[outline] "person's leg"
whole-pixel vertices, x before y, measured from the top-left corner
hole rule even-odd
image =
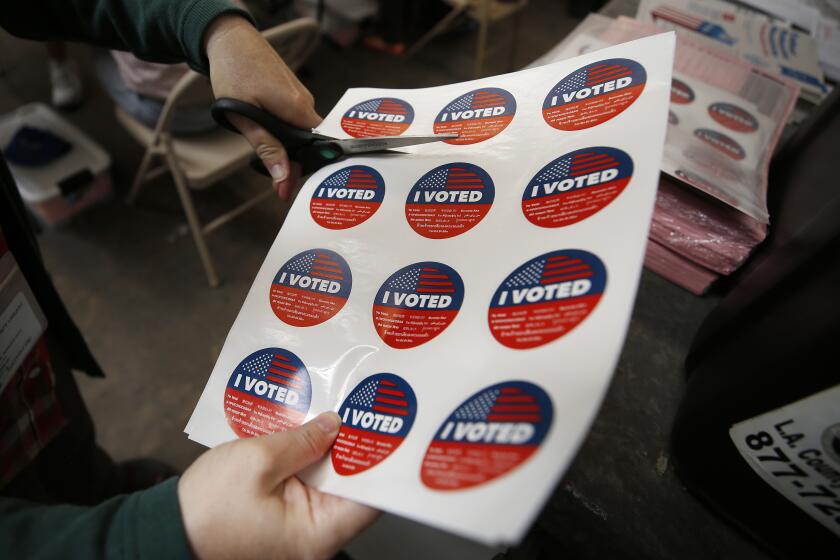
[[[96,54],[95,59],[95,69],[98,78],[103,87],[115,103],[127,113],[150,128],[154,128],[163,110],[164,102],[137,93],[127,87],[112,56],[107,52],[103,51]],[[170,121],[169,129],[172,134],[185,136],[204,133],[218,128],[210,113],[209,105],[193,105],[177,106]]]
[[[95,53],[95,71],[102,86],[115,103],[127,113],[150,128],[155,126],[163,108],[163,102],[142,96],[127,87],[112,56],[106,50]]]
[[[49,68],[52,91],[51,96],[53,105],[59,108],[71,108],[80,104],[83,99],[83,86],[75,63],[67,57],[66,44],[57,40],[45,43],[49,59]]]

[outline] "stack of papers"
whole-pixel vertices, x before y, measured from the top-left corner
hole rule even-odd
[[[820,50],[817,40],[805,32],[798,31],[765,15],[716,0],[642,0],[637,11],[637,19],[685,34],[705,42],[709,46],[729,53],[761,69],[777,73],[799,85],[803,97],[815,103],[823,99],[831,89],[825,82],[820,64]]]

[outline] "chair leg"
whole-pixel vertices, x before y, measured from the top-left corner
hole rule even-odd
[[[145,177],[148,169],[156,153],[154,145],[147,148],[140,165],[134,177],[130,191],[125,201],[130,205],[133,204],[139,192],[145,181]]]
[[[447,29],[454,20],[458,16],[464,11],[464,7],[455,7],[448,14],[437,23],[411,46],[405,53],[404,57],[408,58],[412,56],[430,41]]]
[[[488,0],[484,0],[481,2],[479,24],[479,32],[474,70],[474,78],[480,78],[483,67],[485,56],[489,22],[488,9]]]
[[[201,224],[198,218],[186,180],[181,170],[172,156],[169,150],[164,155],[167,165],[172,173],[177,190],[202,263],[210,286],[216,288],[219,284],[219,280],[215,270],[213,262],[208,250]]]

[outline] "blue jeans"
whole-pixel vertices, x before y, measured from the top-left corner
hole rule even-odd
[[[95,54],[95,70],[101,84],[113,101],[127,113],[150,128],[154,128],[162,111],[164,105],[163,101],[142,95],[128,88],[120,75],[117,64],[107,51],[102,51]],[[204,133],[216,129],[217,125],[210,114],[209,106],[203,104],[199,105],[180,105],[174,109],[169,125],[169,131],[174,135],[186,136]]]

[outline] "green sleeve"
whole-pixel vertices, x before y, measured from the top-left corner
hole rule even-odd
[[[249,13],[229,0],[26,0],[21,2],[7,3],[0,12],[0,25],[11,34],[28,39],[77,41],[93,43],[111,49],[131,51],[140,58],[163,63],[186,61],[194,70],[207,74],[208,66],[202,47],[203,35],[209,24],[220,15],[233,13],[241,15],[254,23]]]
[[[31,558],[58,559],[73,558],[96,559],[176,559],[192,557],[184,532],[177,495],[177,478],[173,478],[148,490],[115,497],[93,507],[65,505],[41,505],[16,499],[0,498],[0,558]]]

